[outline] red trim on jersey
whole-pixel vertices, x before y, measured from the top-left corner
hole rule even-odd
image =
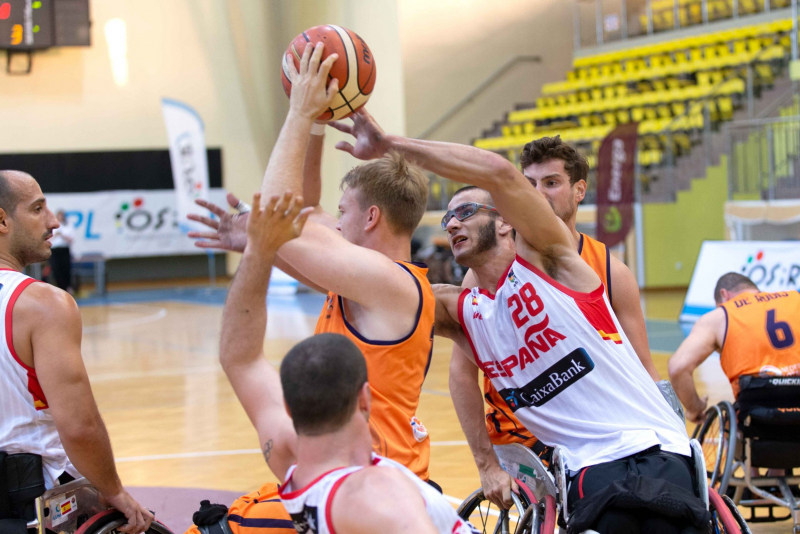
[[[330,534],[336,534],[333,524],[331,515],[331,511],[333,499],[336,493],[342,484],[352,473],[347,474],[335,482],[330,491],[328,495],[327,501],[325,507],[325,516],[328,527]]]
[[[37,280],[29,278],[22,281],[15,289],[10,297],[6,308],[5,325],[5,330],[7,346],[11,355],[18,364],[26,370],[28,379],[27,388],[33,399],[33,405],[37,411],[48,409],[49,407],[47,400],[39,382],[34,368],[27,365],[19,358],[14,348],[13,341],[13,308],[22,291]]]
[[[596,330],[603,340],[608,341],[612,341],[617,344],[623,344],[621,336],[615,324],[611,313],[608,308],[604,299],[597,299],[593,301],[576,301],[576,304],[591,326]]]
[[[294,470],[289,478],[285,481],[283,486],[278,492],[281,497],[288,500],[295,499],[310,489],[323,478],[328,475],[339,470],[347,468],[345,467],[340,467],[328,471],[320,475],[304,487],[298,490],[287,492],[283,491],[289,484],[294,474]]]
[[[23,280],[14,290],[7,304],[5,320],[5,333],[8,348],[12,356],[16,361],[20,365],[29,373],[33,372],[35,377],[35,372],[34,368],[27,365],[19,358],[14,348],[13,341],[13,329],[12,325],[13,317],[13,308],[22,291],[36,280],[30,277],[29,279]],[[7,271],[12,269],[3,269]]]
[[[509,264],[507,268],[505,270],[503,274],[499,279],[497,284],[496,291],[497,292],[503,284],[504,283],[507,276],[513,265],[514,261],[513,259]]]
[[[593,300],[601,296],[606,291],[602,282],[598,288],[589,293],[578,292],[567,287],[555,280],[517,254],[516,261],[529,270],[534,274],[561,292],[577,300]]]
[[[459,295],[458,306],[458,310],[459,322],[472,350],[474,359],[478,367],[483,371],[483,368],[479,359],[477,351],[467,328],[463,312],[464,305],[464,301],[467,295],[471,293],[471,289],[466,289]]]

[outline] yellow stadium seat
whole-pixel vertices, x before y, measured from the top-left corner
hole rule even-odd
[[[717,100],[717,106],[719,111],[719,115],[721,120],[733,120],[733,103],[731,97],[723,97],[718,99]]]

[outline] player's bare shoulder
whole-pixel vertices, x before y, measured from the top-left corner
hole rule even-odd
[[[50,284],[34,282],[28,285],[20,294],[14,305],[12,315],[12,326],[13,344],[18,357],[27,365],[34,365],[34,340],[46,336],[72,340],[79,345],[82,329],[80,312],[74,299],[66,292]]]
[[[432,533],[437,532],[426,513],[418,513],[424,510],[424,501],[414,483],[399,470],[387,467],[372,466],[360,470],[347,477],[340,487],[332,504],[332,522],[338,532],[355,534],[375,532],[375,525],[382,525],[381,532],[409,532]]]
[[[15,339],[18,327],[32,330],[37,328],[76,327],[80,329],[81,325],[80,313],[77,304],[72,296],[67,292],[49,284],[35,282],[26,287],[16,301],[13,312],[13,320]]]

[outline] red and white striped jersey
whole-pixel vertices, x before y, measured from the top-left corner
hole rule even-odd
[[[518,255],[499,282],[495,296],[476,288],[464,290],[459,299],[459,320],[470,342],[477,363],[521,422],[545,444],[561,447],[569,470],[577,471],[585,467],[622,458],[656,445],[667,451],[690,456],[689,440],[683,423],[671,409],[640,362],[612,311],[602,284],[592,293],[579,293],[562,285]]]
[[[416,484],[425,503],[427,513],[440,534],[478,534],[471,525],[460,518],[450,503],[436,490],[417,476],[407,468],[399,463],[372,453],[372,465],[338,468],[322,475],[302,489],[293,489],[292,478],[296,465],[291,466],[287,473],[286,480],[278,492],[284,505],[291,517],[297,532],[304,534],[335,534],[331,516],[331,506],[337,491],[348,476],[363,469],[386,468],[398,469]]]
[[[38,381],[35,369],[24,364],[17,355],[13,345],[13,308],[16,301],[25,288],[36,280],[14,270],[0,270],[0,316],[5,317],[5,328],[0,329],[0,450],[9,454],[20,453],[36,454],[42,456],[45,484],[48,489],[56,485],[58,477],[67,470],[74,476],[79,475],[70,464],[59,437],[44,394]]]

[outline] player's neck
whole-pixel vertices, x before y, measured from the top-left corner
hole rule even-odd
[[[573,237],[575,241],[576,245],[580,242],[580,234],[577,230],[576,226],[577,212],[577,208],[573,213],[569,219],[565,220],[562,219],[568,228]]]
[[[386,232],[379,233],[377,232],[370,235],[363,244],[366,248],[374,250],[383,254],[394,261],[405,261],[407,262],[411,260],[411,251],[410,238],[403,236],[399,236]]]
[[[0,250],[0,269],[10,269],[16,271],[23,272],[24,267],[18,259],[11,255],[8,251]]]
[[[504,246],[500,245],[491,251],[491,255],[488,256],[481,261],[479,266],[471,267],[478,280],[478,287],[494,293],[497,287],[497,283],[515,257],[517,251],[511,242],[511,246]]]
[[[332,470],[344,467],[361,466],[370,465],[372,451],[368,425],[352,421],[337,431],[317,436],[299,435],[297,441],[297,467],[293,476],[293,490],[301,489],[312,482],[318,477]]]

